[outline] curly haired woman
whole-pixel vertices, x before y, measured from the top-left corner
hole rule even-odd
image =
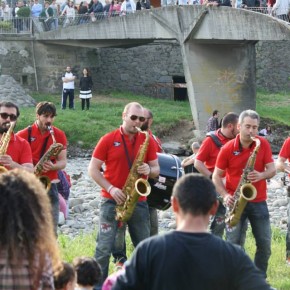
[[[58,269],[61,265],[57,243],[53,228],[51,209],[50,203],[46,192],[41,182],[31,173],[17,169],[0,174],[0,269],[0,281],[1,289],[18,289],[25,290],[54,289],[53,276],[54,270]]]

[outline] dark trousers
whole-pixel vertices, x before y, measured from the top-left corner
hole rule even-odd
[[[66,109],[67,98],[69,95],[69,109],[74,109],[74,89],[63,89],[62,98],[62,109]]]
[[[83,111],[85,109],[85,105],[86,105],[86,109],[89,110],[90,106],[90,99],[88,98],[86,99],[81,99],[82,109]]]

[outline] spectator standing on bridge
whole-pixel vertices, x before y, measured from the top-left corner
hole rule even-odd
[[[66,108],[67,98],[69,95],[69,109],[75,110],[74,109],[74,96],[75,76],[71,71],[71,67],[69,66],[67,66],[65,74],[62,77],[63,84],[62,101],[62,110],[65,110]]]
[[[134,1],[132,0],[124,0],[121,6],[121,15],[125,15],[127,14],[134,13],[136,10],[136,5]]]
[[[43,8],[42,4],[40,4],[38,0],[35,0],[34,3],[31,8],[31,13],[32,17],[39,17],[41,12],[42,12]]]
[[[88,13],[88,2],[86,1],[83,2],[82,1],[78,11],[79,17],[80,17],[79,22],[81,24],[90,22],[89,21],[89,16],[87,15]]]
[[[56,3],[56,0],[52,0],[52,2],[50,6],[52,8],[53,12],[53,21],[51,25],[51,29],[55,30],[56,29],[58,28],[58,21],[59,11],[59,7]]]
[[[272,10],[271,14],[276,16],[278,18],[282,20],[287,21],[289,22],[290,20],[288,15],[290,7],[290,0],[277,0],[272,9]]]
[[[121,6],[118,0],[112,0],[109,12],[109,16],[113,17],[115,16],[119,16],[121,8]]]
[[[103,12],[104,10],[103,5],[100,1],[96,0],[94,0],[93,3],[92,7],[90,8],[88,12],[90,13],[92,21],[96,21],[95,20],[102,17],[103,16]]]
[[[64,22],[63,27],[65,27],[69,24],[72,23],[75,18],[75,11],[74,4],[71,0],[65,7],[62,12],[61,15],[62,16],[66,15],[65,16],[66,18]]]
[[[53,21],[53,10],[50,6],[49,2],[47,0],[45,3],[45,7],[41,13],[39,17],[42,22],[43,22],[44,30],[47,31],[51,30],[51,25]]]

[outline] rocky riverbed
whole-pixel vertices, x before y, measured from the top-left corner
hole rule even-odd
[[[89,162],[89,158],[74,158],[68,160],[67,171],[70,175],[72,184],[69,202],[69,217],[65,220],[62,218],[60,219],[59,232],[74,238],[81,233],[89,233],[95,230],[98,223],[100,192],[100,188],[88,175],[87,170]],[[287,226],[287,203],[288,203],[286,186],[284,186],[281,180],[283,173],[279,173],[267,183],[268,187],[268,204],[271,217],[271,221],[272,225],[285,231]],[[174,216],[170,207],[167,211],[158,211],[160,231],[167,231],[175,228]]]

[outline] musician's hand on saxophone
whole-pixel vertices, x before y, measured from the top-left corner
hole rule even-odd
[[[147,163],[143,163],[143,164],[137,167],[137,170],[138,174],[143,175],[147,175],[148,177],[151,171],[151,168],[150,167]]]
[[[12,159],[10,155],[6,155],[7,154],[3,155],[0,155],[0,164],[5,167],[11,169],[12,169],[16,166],[14,166],[15,162]]]
[[[116,187],[112,187],[109,192],[110,194],[114,199],[118,205],[120,205],[124,203],[126,199],[126,195],[122,192],[122,190]]]
[[[254,170],[250,172],[249,172],[247,176],[247,179],[252,183],[258,182],[259,181],[265,179],[265,172],[259,172],[255,170]]]
[[[55,167],[55,166],[51,160],[49,160],[43,163],[43,167],[42,172],[46,172],[54,170],[56,170]]]
[[[225,207],[232,208],[234,205],[235,201],[234,197],[230,194],[226,194],[223,199],[224,199],[224,203]]]

